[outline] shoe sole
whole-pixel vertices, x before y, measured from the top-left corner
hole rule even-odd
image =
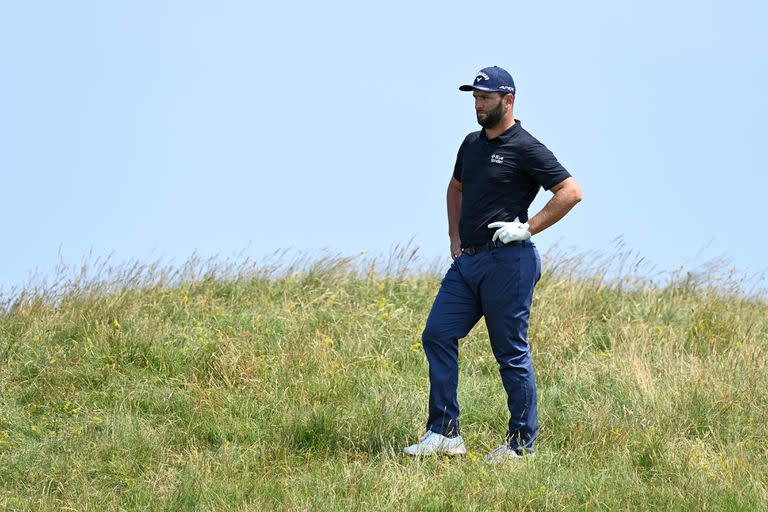
[[[466,455],[466,451],[452,451],[440,450],[438,451],[431,451],[423,453],[412,453],[405,451],[403,452],[407,455],[414,457],[442,456],[453,457]]]

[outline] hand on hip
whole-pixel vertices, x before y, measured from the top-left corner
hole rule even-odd
[[[509,243],[515,241],[527,240],[531,238],[531,234],[528,230],[528,223],[522,223],[515,221],[509,222],[497,221],[488,225],[488,228],[498,228],[493,235],[492,241],[501,240],[502,243]]]

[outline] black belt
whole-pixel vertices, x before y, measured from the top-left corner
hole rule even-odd
[[[500,240],[495,241],[490,241],[483,244],[470,246],[462,248],[463,252],[471,256],[480,252],[498,247],[501,247],[507,245],[523,244],[524,241],[515,241],[505,244]]]

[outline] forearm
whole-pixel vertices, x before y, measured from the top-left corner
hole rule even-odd
[[[459,221],[461,209],[461,191],[457,190],[452,184],[449,184],[447,192],[447,208],[449,231],[449,237],[458,239],[459,235]]]
[[[533,235],[538,233],[548,228],[563,218],[581,199],[581,192],[578,186],[574,184],[576,186],[568,186],[557,190],[547,204],[534,216],[528,221],[529,227],[529,232]]]

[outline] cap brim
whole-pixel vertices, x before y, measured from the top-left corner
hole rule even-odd
[[[480,91],[489,92],[500,92],[499,90],[490,88],[480,87],[475,86],[471,85],[461,85],[459,88],[460,91],[464,91],[467,92],[476,90]]]

